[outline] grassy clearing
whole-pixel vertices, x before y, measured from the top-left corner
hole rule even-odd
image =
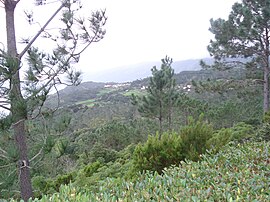
[[[88,106],[89,107],[95,106],[94,105],[94,104],[96,100],[94,99],[90,99],[88,100],[82,101],[75,103],[78,104],[83,104]]]
[[[101,89],[98,93],[97,96],[101,96],[108,93],[118,90],[119,89],[113,88],[105,88]]]
[[[141,96],[146,95],[145,91],[144,91],[137,89],[133,89],[135,90],[131,90],[124,92],[123,93],[124,96],[131,96],[133,94],[139,96]]]

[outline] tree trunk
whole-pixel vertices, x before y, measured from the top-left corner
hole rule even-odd
[[[33,196],[32,189],[30,173],[29,161],[27,155],[27,148],[25,134],[25,119],[21,119],[16,123],[14,125],[14,131],[15,139],[19,152],[19,156],[18,167],[20,186],[21,196],[24,201],[26,201]]]
[[[162,101],[159,101],[159,118],[158,116],[159,124],[159,139],[160,141],[163,131],[163,112],[162,114],[163,110]]]
[[[14,136],[15,142],[17,146],[19,152],[18,171],[20,184],[21,196],[24,201],[26,201],[33,196],[31,183],[29,161],[27,155],[27,150],[25,130],[25,121],[27,116],[27,112],[26,103],[22,95],[20,84],[20,77],[19,73],[20,65],[20,58],[18,58],[16,43],[15,29],[14,20],[14,11],[16,7],[17,1],[8,0],[10,1],[5,1],[6,22],[7,40],[7,49],[9,60],[8,67],[11,75],[10,82],[10,91],[9,96],[11,104],[11,112],[13,120]]]
[[[268,112],[269,108],[269,71],[270,73],[269,68],[269,64],[265,67],[264,72],[264,88],[263,92],[264,96],[264,105],[263,110],[264,108],[264,113]]]

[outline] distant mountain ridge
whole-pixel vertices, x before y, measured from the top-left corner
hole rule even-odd
[[[151,69],[153,66],[157,66],[159,68],[161,64],[161,61],[159,61],[154,62],[149,62],[141,63],[114,68],[101,72],[93,74],[86,72],[83,73],[83,80],[84,82],[88,81],[101,82],[119,82],[117,83],[126,82],[130,82],[139,79],[143,79],[147,77],[151,76]],[[188,59],[190,60],[186,60],[176,61],[172,63],[172,67],[175,71],[175,73],[179,73],[183,71],[196,71],[201,69],[201,67],[199,63],[201,59]],[[204,58],[202,59],[208,63],[212,63],[214,59],[208,58]]]

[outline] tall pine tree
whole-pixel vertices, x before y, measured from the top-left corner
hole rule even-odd
[[[172,126],[172,116],[173,110],[172,110],[175,105],[177,100],[176,85],[175,79],[173,78],[174,74],[174,71],[171,66],[172,62],[172,59],[166,56],[162,61],[162,64],[160,70],[158,70],[155,65],[151,70],[152,72],[152,77],[150,77],[150,82],[147,88],[147,95],[141,97],[139,96],[132,95],[132,103],[138,107],[138,110],[142,116],[158,120],[159,126],[159,136],[160,138],[164,129],[164,123],[167,119],[169,130]]]
[[[78,62],[81,53],[85,51],[90,44],[100,41],[104,36],[105,32],[103,28],[106,22],[107,18],[104,11],[93,12],[91,16],[87,19],[79,17],[76,13],[80,7],[79,0],[58,0],[50,3],[58,3],[59,7],[49,16],[47,21],[33,37],[25,41],[25,46],[22,51],[18,52],[15,28],[19,28],[15,23],[15,9],[21,0],[0,0],[0,9],[5,9],[6,29],[6,47],[0,47],[0,108],[10,111],[14,133],[14,139],[18,149],[19,154],[18,167],[18,176],[20,184],[21,194],[22,199],[26,201],[33,196],[30,175],[30,161],[28,157],[26,132],[25,123],[28,119],[34,118],[32,112],[37,111],[42,107],[50,91],[59,84],[63,83],[63,75],[67,75],[73,85],[80,82],[80,73],[73,70],[73,64]],[[43,33],[46,39],[52,41],[55,45],[52,49],[52,53],[46,53],[33,46],[34,42],[43,35]],[[47,29],[52,20],[61,15],[59,28],[58,32],[51,32]],[[46,4],[46,0],[32,0],[38,5]],[[33,16],[28,14],[26,16],[31,25]],[[22,68],[24,59],[27,59],[28,64]]]
[[[214,57],[216,61],[215,66],[221,68],[225,63],[226,68],[230,68],[241,65],[245,65],[245,67],[249,67],[253,66],[255,70],[261,70],[263,73],[263,77],[260,82],[263,83],[263,90],[264,100],[263,109],[266,113],[269,109],[269,80],[270,66],[269,62],[270,52],[270,0],[242,0],[242,2],[238,2],[234,4],[227,20],[221,19],[220,18],[216,20],[211,19],[210,23],[211,23],[210,31],[215,35],[215,39],[210,41],[208,48],[210,55]],[[245,58],[249,60],[239,60],[239,58]]]

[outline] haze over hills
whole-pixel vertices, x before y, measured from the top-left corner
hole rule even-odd
[[[157,61],[155,62],[149,62],[141,63],[113,68],[109,70],[106,70],[98,72],[94,74],[93,73],[85,72],[83,74],[83,81],[106,82],[130,82],[138,79],[142,79],[151,76],[151,69],[153,66],[157,66],[159,68],[161,64],[161,61]],[[188,60],[174,61],[172,65],[172,66],[175,71],[175,73],[179,73],[183,71],[196,71],[201,69],[200,65],[199,63],[201,59],[190,59]],[[204,60],[208,63],[210,63],[214,60],[210,58],[204,58]]]

